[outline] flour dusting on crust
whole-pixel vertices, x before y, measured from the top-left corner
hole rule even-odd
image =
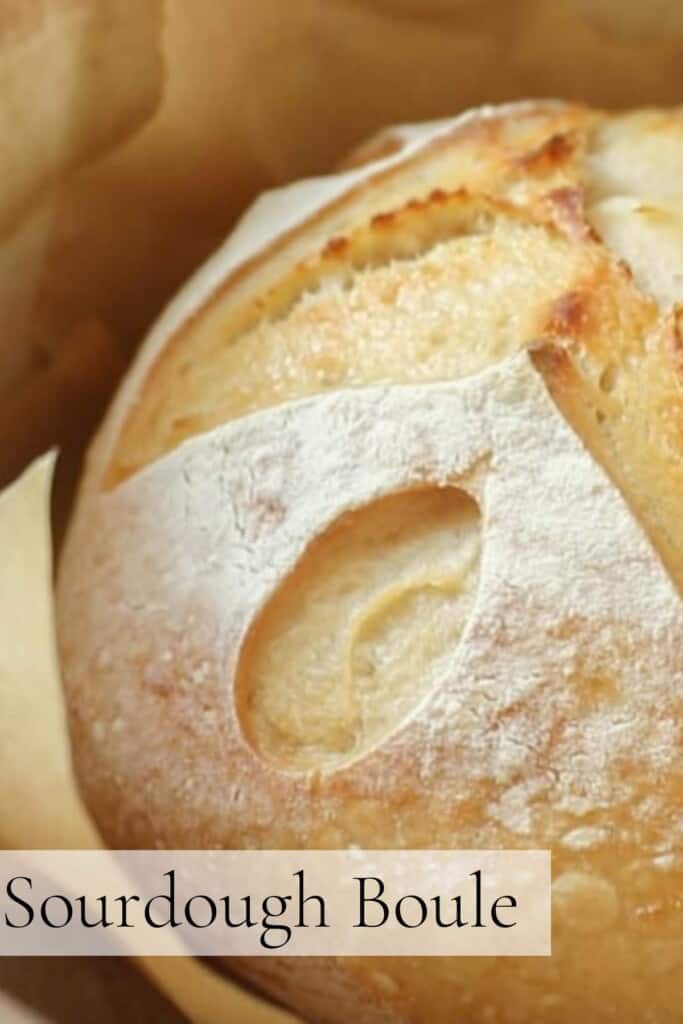
[[[277,806],[291,842],[306,842],[342,788],[391,797],[395,788],[462,802],[475,786],[487,785],[491,796],[480,827],[550,840],[536,811],[550,806],[579,818],[618,806],[635,829],[646,783],[678,769],[683,652],[675,642],[683,629],[679,596],[624,501],[558,413],[528,355],[522,354],[478,376],[455,383],[343,391],[259,412],[192,439],[109,494],[94,496],[85,511],[97,536],[80,576],[91,598],[71,587],[65,598],[87,612],[72,659],[72,693],[95,719],[124,724],[107,734],[102,769],[152,782],[161,805],[192,789],[221,843],[231,833],[224,809],[240,805],[239,829],[253,836]],[[381,747],[334,771],[290,776],[259,759],[245,739],[233,693],[242,644],[256,616],[314,539],[341,514],[385,495],[426,483],[469,489],[483,508],[483,552],[478,597],[459,647],[432,693]],[[196,810],[179,803],[174,828],[189,833]],[[193,737],[184,758],[170,719]],[[137,749],[142,721],[153,741],[145,751]],[[163,688],[170,666],[180,685]],[[125,529],[112,534],[111,523],[125,523]]]

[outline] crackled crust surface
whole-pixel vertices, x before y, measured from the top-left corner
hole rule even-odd
[[[88,803],[109,841],[122,846],[551,847],[554,867],[554,956],[549,960],[246,962],[237,966],[265,989],[315,1020],[549,1022],[678,1021],[683,995],[683,925],[678,903],[683,882],[682,630],[683,536],[683,334],[683,113],[649,111],[613,116],[549,102],[492,109],[431,126],[392,129],[351,159],[345,173],[262,201],[153,331],[94,445],[60,574],[60,640],[77,766]]]

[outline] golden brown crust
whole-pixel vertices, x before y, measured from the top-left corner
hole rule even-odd
[[[159,402],[176,380],[184,390],[183,348],[189,336],[193,351],[203,333],[215,338],[219,330],[223,336],[221,343],[227,347],[256,319],[269,313],[273,296],[303,288],[308,282],[310,256],[350,230],[375,220],[374,227],[391,223],[390,209],[466,186],[470,190],[483,195],[516,196],[519,190],[530,199],[575,181],[579,144],[556,153],[551,172],[543,161],[531,170],[519,164],[525,154],[536,152],[548,135],[558,137],[563,129],[569,134],[579,122],[586,130],[596,121],[597,115],[582,108],[555,104],[536,104],[505,115],[471,119],[440,135],[430,144],[392,168],[371,173],[361,183],[344,191],[342,195],[240,266],[215,289],[199,311],[170,338],[155,361],[125,423],[105,481],[110,486],[174,445],[175,440],[153,440],[158,428]],[[160,428],[168,434],[168,413],[160,413],[167,425]],[[201,427],[187,423],[187,435]]]
[[[646,112],[612,118],[571,105],[542,103],[476,116],[415,147],[405,135],[394,164],[368,167],[325,204],[213,282],[190,315],[158,339],[121,393],[89,467],[60,576],[60,636],[77,766],[88,804],[110,842],[124,846],[550,846],[557,883],[554,956],[547,960],[429,962],[242,963],[244,974],[315,1019],[447,1023],[456,1018],[500,1022],[678,1024],[680,1008],[681,746],[680,588],[683,583],[683,349],[675,273],[654,278],[652,255],[677,237],[683,122],[680,112]],[[461,677],[448,703],[438,689],[436,664],[451,649]],[[478,656],[495,676],[463,669]],[[578,915],[582,905],[595,910],[587,932]],[[552,558],[563,561],[555,590]]]

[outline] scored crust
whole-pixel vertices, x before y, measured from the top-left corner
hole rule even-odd
[[[683,113],[650,111],[611,116],[550,102],[488,110],[427,129],[394,129],[369,147],[335,183],[313,185],[308,214],[301,190],[255,212],[149,339],[93,448],[59,575],[60,640],[77,769],[88,804],[108,840],[119,846],[550,846],[556,875],[554,953],[550,961],[383,963],[249,962],[240,968],[273,994],[316,1020],[505,1021],[676,1021],[681,1001],[681,924],[674,905],[681,878],[680,599],[683,576],[683,349],[678,301],[683,290]],[[483,711],[464,677],[444,705],[443,659],[462,669],[486,640],[480,662],[499,666]],[[522,634],[538,666],[538,688],[523,689]],[[557,592],[539,540],[545,535],[565,577]],[[475,724],[475,738],[459,735],[463,707]],[[579,918],[587,905],[594,923],[587,933]],[[270,214],[285,227],[262,230]]]
[[[194,434],[260,408],[337,387],[365,385],[381,379],[402,382],[463,376],[524,344],[569,335],[582,351],[591,384],[617,381],[619,360],[635,360],[639,345],[645,362],[641,372],[659,374],[659,384],[676,397],[680,384],[676,319],[667,326],[657,322],[683,294],[683,200],[680,116],[649,111],[610,120],[578,107],[551,104],[519,109],[518,114],[475,118],[440,133],[397,167],[379,171],[328,208],[271,245],[272,256],[263,255],[222,282],[191,321],[171,336],[133,400],[104,475],[109,487]],[[666,440],[651,447],[663,470],[652,475],[663,483],[638,510],[649,528],[652,514],[659,518],[658,542],[669,562],[683,570],[683,536],[674,526],[680,517],[665,492],[676,494],[677,460],[665,457],[672,445],[679,451],[677,419],[664,395],[657,409],[643,409],[647,431],[626,423],[629,449],[640,434],[663,430]],[[403,324],[392,324],[390,345],[366,345],[362,331],[386,314],[407,276],[423,268],[422,311],[406,308]],[[433,300],[435,263],[442,267],[442,275],[461,273],[449,286],[460,295],[458,324],[445,302],[442,317],[459,340],[457,352],[444,345],[444,329],[423,314]],[[479,282],[486,280],[491,290],[486,307],[475,293],[465,310],[462,296],[474,275],[470,263],[489,237],[488,250],[479,255]],[[528,272],[523,280],[502,281],[497,293],[494,271],[506,266],[511,257]],[[619,380],[619,388],[635,381],[634,400],[648,402],[632,371]],[[616,440],[599,436],[612,426],[604,421],[594,443],[613,449]],[[591,237],[593,223],[614,247],[612,253]],[[632,287],[618,258],[623,256],[642,288]],[[505,306],[517,307],[527,322],[514,326]],[[583,422],[582,433],[588,444],[596,429]],[[397,333],[414,335],[408,343],[396,344]],[[659,510],[663,501],[670,508],[665,525]],[[354,304],[366,316],[348,319]],[[613,456],[610,471],[620,473]],[[488,340],[472,345],[474,335]],[[457,247],[458,236],[470,242]]]

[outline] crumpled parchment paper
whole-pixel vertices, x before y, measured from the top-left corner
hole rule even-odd
[[[0,396],[11,391],[18,407],[35,378],[61,359],[84,323],[95,324],[108,344],[99,346],[100,372],[78,379],[52,371],[64,400],[56,400],[51,439],[76,452],[93,426],[94,416],[63,412],[87,393],[99,413],[146,326],[189,272],[219,243],[247,202],[262,190],[303,175],[326,172],[363,139],[387,124],[452,115],[469,106],[524,97],[559,96],[611,107],[677,103],[683,94],[683,7],[674,0],[484,0],[257,0],[144,0],[0,0],[0,149],[4,174],[0,198]],[[0,485],[44,448],[44,434],[34,429],[29,397],[22,437],[5,446],[0,423]]]
[[[49,504],[54,455],[49,454],[32,465],[18,481],[0,494],[0,773],[0,849],[87,849],[102,846],[98,834],[82,805],[73,776],[55,646]],[[143,958],[136,963],[188,1020],[200,1024],[220,1024],[227,1019],[247,1024],[286,1024],[293,1019],[247,994],[194,959]],[[98,1019],[109,1021],[104,1006]]]

